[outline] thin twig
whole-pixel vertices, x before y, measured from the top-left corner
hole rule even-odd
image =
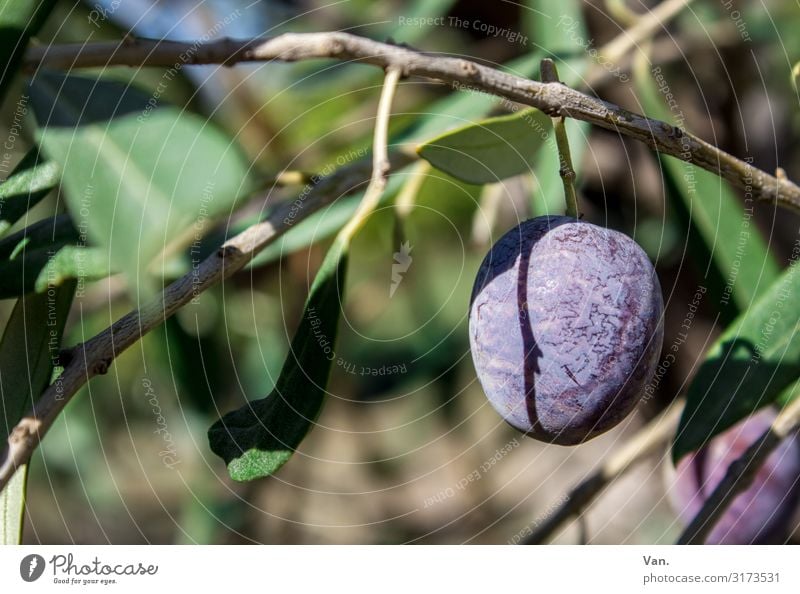
[[[159,297],[130,312],[99,334],[72,349],[70,359],[55,382],[47,388],[30,412],[26,414],[12,430],[0,460],[0,490],[2,490],[18,468],[27,462],[45,434],[76,392],[94,376],[105,373],[115,358],[172,315],[194,297],[243,268],[256,254],[304,219],[339,197],[357,191],[371,174],[372,168],[368,161],[359,161],[323,178],[301,198],[280,204],[265,220],[250,227],[224,243],[217,252],[199,264],[198,268],[167,286]],[[413,156],[397,151],[388,158],[393,169],[404,167],[415,160]]]
[[[582,513],[588,506],[603,490],[608,484],[624,473],[633,465],[661,449],[674,433],[684,406],[684,400],[673,402],[668,409],[645,426],[604,464],[570,491],[558,508],[524,540],[522,544],[542,544],[548,540],[562,524],[571,518]]]
[[[783,440],[800,427],[800,398],[796,398],[793,402],[781,411],[767,430],[737,459],[729,465],[723,478],[705,502],[696,516],[678,539],[677,544],[702,544],[737,496],[751,485],[761,467],[772,452],[780,445]]]
[[[631,52],[635,47],[644,41],[651,39],[658,29],[666,27],[666,23],[679,14],[693,0],[665,0],[646,13],[640,14],[633,25],[598,50],[598,55],[603,57],[611,63],[615,63]]]
[[[575,187],[576,174],[573,166],[564,117],[559,115],[551,118],[554,129],[554,133],[559,154],[559,173],[562,180],[565,196],[566,214],[571,217],[578,218],[579,214],[577,194]],[[542,59],[540,66],[540,73],[542,81],[548,83],[560,83],[556,66],[552,59]]]
[[[690,162],[722,177],[737,187],[751,191],[756,198],[800,210],[800,187],[787,179],[782,179],[754,167],[692,134],[668,123],[648,118],[560,84],[539,82],[512,75],[465,59],[429,54],[340,32],[289,33],[268,39],[233,40],[224,39],[206,44],[134,39],[116,43],[104,42],[33,47],[27,52],[26,65],[30,70],[42,66],[72,69],[82,67],[104,67],[116,65],[169,67],[177,69],[187,64],[223,64],[229,66],[235,63],[278,60],[288,62],[318,58],[328,58],[365,63],[385,68],[392,66],[400,68],[404,76],[415,75],[448,83],[455,88],[481,91],[535,107],[552,116],[559,115],[585,121],[636,139],[661,153]]]
[[[340,232],[340,236],[348,242],[359,228],[363,225],[368,216],[378,204],[387,184],[387,176],[391,166],[388,155],[388,129],[392,103],[402,72],[398,67],[388,67],[386,73],[378,107],[374,132],[373,149],[373,163],[370,181],[357,210]]]

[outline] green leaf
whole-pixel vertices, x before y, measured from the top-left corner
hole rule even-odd
[[[722,291],[722,305],[732,301],[738,312],[745,311],[779,276],[780,270],[757,226],[751,221],[754,202],[752,195],[744,200],[750,204],[747,211],[728,184],[717,175],[669,156],[658,155],[671,188],[677,196],[681,210],[686,214],[702,240],[708,255],[713,261],[724,287]],[[673,123],[674,118],[656,87],[651,73],[641,63],[636,67],[635,78],[637,91],[645,111],[649,116]]]
[[[49,384],[54,364],[58,357],[65,321],[73,298],[75,286],[71,284],[42,294],[33,294],[17,300],[0,342],[0,402],[2,406],[0,417],[0,435],[7,436],[23,415]],[[13,479],[0,494],[0,527],[3,544],[18,544],[21,538],[27,468],[20,468]]]
[[[795,383],[800,373],[800,303],[797,298],[800,293],[800,268],[794,263],[779,278],[755,303],[736,319],[713,345],[688,389],[687,402],[677,433],[672,452],[675,461],[705,445],[710,439],[760,408],[786,396],[783,392]]]
[[[247,481],[271,475],[288,461],[319,415],[326,392],[326,386],[335,354],[334,350],[344,288],[349,246],[338,237],[329,250],[312,285],[300,323],[295,333],[290,349],[274,389],[266,398],[250,402],[240,408],[225,415],[208,429],[211,450],[226,462],[231,478],[238,481]]]
[[[30,38],[37,33],[55,5],[55,0],[0,0],[0,64],[2,68],[0,75],[0,103],[4,99],[14,75],[19,68]]]
[[[583,2],[579,0],[564,0],[557,2],[546,0],[527,0],[524,14],[531,43],[537,47],[537,62],[544,57],[555,59],[561,81],[572,87],[582,86],[590,63],[585,44],[589,38],[583,14]],[[536,185],[532,199],[532,211],[534,216],[564,214],[565,208],[563,185],[560,175],[560,159],[555,143],[548,143],[534,156]],[[565,122],[573,163],[580,177],[580,165],[588,143],[587,138],[591,130],[591,124],[569,119]]]
[[[63,214],[39,221],[14,234],[0,240],[0,278],[4,279],[0,287],[0,299],[16,297],[35,291],[41,293],[51,287],[59,286],[71,279],[78,279],[78,293],[83,293],[85,283],[104,278],[112,274],[105,249],[77,244],[81,237],[67,214]]]
[[[38,74],[31,84],[32,105],[39,127],[37,135],[43,151],[60,164],[68,209],[75,220],[85,221],[90,239],[109,253],[111,268],[125,272],[132,287],[141,285],[140,276],[151,261],[180,233],[192,228],[197,236],[203,233],[210,217],[230,212],[238,197],[250,193],[254,187],[247,164],[232,141],[202,118],[177,107],[160,104],[142,91],[115,82],[46,72]]]
[[[22,543],[26,489],[27,483],[27,465],[21,465],[0,494],[0,545],[16,545]]]
[[[7,179],[0,186],[0,237],[4,234],[9,228],[53,189],[58,185],[60,174],[57,164],[42,159],[37,150],[33,148],[22,160]]]
[[[421,145],[418,149],[419,155],[437,168],[463,181],[475,184],[494,183],[502,179],[530,171],[532,166],[532,157],[543,144],[551,129],[550,118],[532,107],[515,114],[495,117],[448,132]]]
[[[588,39],[586,28],[583,16],[582,0],[561,0],[557,3],[550,0],[527,0],[524,15],[531,41],[546,52],[550,56],[572,52],[576,50],[584,51],[586,47],[579,45],[579,41]],[[562,72],[561,64],[557,64],[562,80],[573,87],[575,80],[568,80],[569,72]]]

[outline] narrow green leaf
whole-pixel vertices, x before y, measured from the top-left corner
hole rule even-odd
[[[530,171],[532,167],[532,157],[543,144],[551,129],[550,118],[532,107],[515,114],[495,117],[448,132],[421,145],[418,149],[419,155],[437,168],[465,182],[475,184],[494,183],[502,179]]]
[[[757,226],[751,222],[754,200],[752,196],[746,198],[747,210],[724,180],[715,174],[668,156],[659,155],[664,171],[681,207],[702,239],[708,255],[712,260],[725,286],[722,290],[722,304],[733,302],[737,312],[745,311],[779,276],[780,270]],[[649,116],[673,123],[675,118],[657,89],[652,74],[640,64],[635,73],[636,89],[645,111]]]
[[[209,440],[212,451],[226,461],[231,478],[238,481],[247,481],[271,475],[287,462],[318,417],[323,403],[329,374],[335,355],[335,344],[348,258],[348,245],[338,238],[329,249],[312,285],[299,326],[296,331],[288,354],[274,389],[266,398],[250,402],[240,408],[225,415],[209,428]]]
[[[800,305],[797,298],[800,293],[800,267],[794,263],[755,303],[736,319],[713,345],[688,389],[687,402],[672,450],[674,461],[700,448],[715,436],[758,409],[786,396],[785,390],[794,384],[800,374]]]
[[[22,543],[27,477],[27,465],[22,465],[17,471],[0,494],[0,545],[16,545]]]
[[[37,150],[33,148],[22,160],[7,179],[0,186],[0,237],[31,208],[44,198],[59,182],[60,173],[57,165],[53,162],[43,160]]]
[[[4,99],[14,75],[20,67],[23,55],[31,37],[37,33],[55,5],[55,0],[0,0],[0,69],[0,103]]]
[[[248,165],[233,142],[204,119],[176,107],[160,104],[147,94],[132,87],[109,81],[44,72],[38,74],[31,84],[31,100],[39,127],[37,134],[42,150],[61,166],[67,206],[74,219],[85,221],[90,239],[109,253],[111,267],[125,272],[132,287],[141,284],[140,276],[148,265],[177,234],[191,228],[201,235],[210,218],[230,211],[238,197],[250,193],[254,187]]]
[[[34,294],[21,298],[14,307],[0,342],[0,402],[2,409],[0,416],[0,434],[4,439],[49,383],[53,368],[53,363],[58,357],[65,321],[74,295],[75,285],[70,284],[43,294]],[[0,528],[3,544],[18,544],[21,538],[27,468],[18,470],[15,477],[0,494]]]

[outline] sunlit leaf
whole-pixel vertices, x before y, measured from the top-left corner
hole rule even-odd
[[[124,271],[134,286],[139,286],[142,270],[179,234],[191,228],[197,236],[202,235],[209,218],[230,211],[237,198],[254,190],[248,165],[233,142],[203,118],[172,106],[162,105],[142,91],[115,82],[46,72],[37,74],[31,85],[31,100],[39,127],[37,135],[44,152],[61,165],[68,209],[74,218],[85,222],[90,239],[109,253],[111,267]]]
[[[437,168],[463,181],[476,184],[494,183],[502,179],[530,171],[533,165],[533,157],[543,144],[551,129],[550,118],[538,110],[531,108],[515,114],[491,118],[448,132],[421,145],[418,149],[419,155]]]

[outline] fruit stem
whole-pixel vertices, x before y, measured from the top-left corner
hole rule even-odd
[[[578,218],[578,203],[575,185],[576,174],[573,167],[564,116],[559,115],[552,118],[560,162],[559,172],[562,179],[565,194],[566,212],[568,216]],[[544,58],[540,64],[540,71],[542,82],[547,83],[560,83],[555,63],[550,58]]]

